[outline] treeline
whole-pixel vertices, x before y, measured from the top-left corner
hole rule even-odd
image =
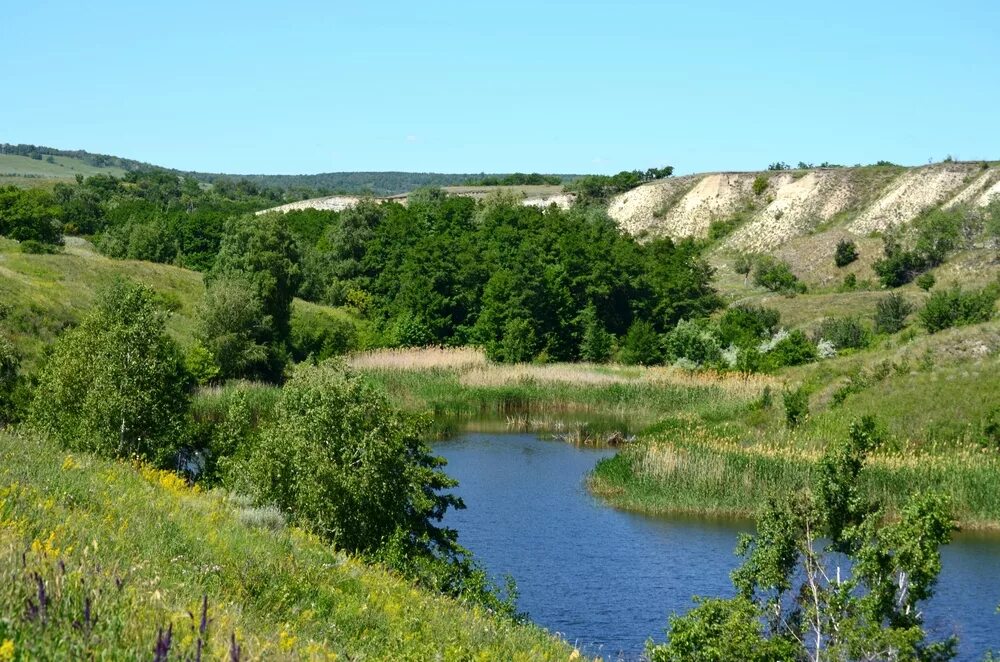
[[[470,186],[512,186],[535,185],[559,185],[564,183],[569,177],[562,175],[545,175],[537,173],[514,173],[509,175],[485,175],[467,180],[464,184]]]
[[[155,168],[150,164],[138,161],[110,155],[90,153],[84,150],[62,150],[49,147],[26,144],[19,144],[15,145],[5,143],[0,145],[0,154],[7,154],[25,156],[33,159],[40,160],[44,158],[57,156],[74,158],[94,167],[119,168],[129,171]]]
[[[673,166],[666,166],[661,168],[651,168],[643,170],[622,171],[614,175],[588,175],[575,179],[566,186],[567,190],[574,192],[584,201],[601,202],[613,195],[627,191],[644,183],[665,178],[671,176],[673,172]]]
[[[101,251],[112,257],[156,261],[204,271],[210,268],[219,249],[225,221],[233,216],[280,204],[289,200],[281,190],[264,188],[250,181],[221,180],[206,189],[195,181],[164,171],[141,170],[127,173],[122,179],[107,175],[77,177],[76,183],[59,183],[50,191],[40,189],[0,188],[0,235],[50,245],[58,244],[63,234],[92,236]]]

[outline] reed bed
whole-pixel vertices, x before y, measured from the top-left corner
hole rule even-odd
[[[428,347],[424,348],[402,348],[380,349],[350,354],[346,359],[348,365],[359,370],[400,371],[447,370],[466,370],[487,365],[488,361],[482,350],[471,347]]]

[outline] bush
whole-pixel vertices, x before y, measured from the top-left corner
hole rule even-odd
[[[978,291],[964,291],[957,284],[946,290],[939,290],[931,294],[919,315],[922,324],[931,334],[947,328],[984,322],[992,318],[996,301],[1000,292],[1000,287],[993,285]]]
[[[759,197],[768,187],[769,183],[769,178],[763,175],[757,175],[753,181],[751,188],[754,195]]]
[[[843,280],[842,289],[845,291],[853,291],[857,288],[858,284],[856,274],[850,273],[845,275]]]
[[[870,336],[868,331],[858,319],[849,317],[829,318],[822,322],[814,335],[814,339],[817,343],[823,339],[830,341],[838,349],[860,349],[866,347],[870,341]]]
[[[778,329],[780,322],[780,313],[776,310],[759,306],[742,304],[734,306],[726,310],[720,319],[718,325],[718,332],[721,343],[725,346],[732,345],[743,347],[754,345],[772,336]]]
[[[936,283],[936,279],[933,274],[928,272],[920,275],[916,278],[915,282],[918,287],[926,292],[933,288]]]
[[[901,286],[911,281],[915,276],[926,268],[926,262],[920,254],[914,251],[905,250],[891,237],[885,237],[884,256],[873,264],[873,268],[883,287],[892,288]]]
[[[926,264],[931,267],[941,264],[946,258],[948,254],[958,246],[961,238],[961,229],[963,222],[963,213],[959,210],[946,211],[942,209],[935,209],[921,215],[914,221],[913,225],[917,233],[915,250],[923,259]]]
[[[749,255],[745,253],[740,253],[734,258],[733,268],[736,273],[744,276],[745,281],[753,269],[754,263],[753,258]]]
[[[30,416],[34,425],[59,440],[65,447],[112,457],[142,457],[162,465],[170,461],[184,434],[190,382],[180,351],[165,329],[165,315],[155,304],[155,295],[149,287],[125,281],[117,281],[100,294],[96,305],[78,327],[67,332],[57,340],[53,353],[42,370]]]
[[[786,426],[789,428],[794,428],[801,424],[808,414],[808,394],[804,387],[799,387],[798,389],[792,390],[785,390],[783,394],[783,403],[785,412]]]
[[[633,365],[653,365],[662,362],[661,344],[660,339],[651,323],[641,320],[633,323],[626,334],[621,345],[619,358],[622,363]]]
[[[686,360],[698,366],[718,363],[721,358],[721,349],[715,337],[701,324],[694,322],[682,321],[673,329],[665,334],[663,343],[665,360],[670,361]]]
[[[875,331],[879,333],[893,334],[906,327],[906,319],[915,307],[899,293],[891,293],[877,302],[874,317],[874,323]]]
[[[410,550],[433,551],[450,548],[450,532],[433,524],[448,508],[461,504],[454,496],[438,494],[438,490],[456,485],[441,470],[442,460],[431,456],[422,439],[422,429],[416,420],[393,408],[385,394],[363,378],[334,363],[328,362],[316,366],[300,365],[281,391],[272,420],[263,430],[245,465],[245,481],[259,504],[275,504],[295,520],[346,551],[368,553],[378,550],[400,531],[405,532]]]
[[[20,365],[20,357],[11,343],[0,334],[0,427],[13,421],[15,409],[15,392],[18,381],[18,372]]]
[[[857,260],[858,256],[857,248],[855,242],[847,239],[841,239],[836,246],[834,260],[837,267],[843,267]]]
[[[341,355],[356,348],[358,340],[357,328],[350,320],[339,317],[324,309],[316,308],[295,307],[292,312],[290,345],[293,358],[297,361],[302,361],[311,356],[314,360],[322,361],[333,356]]]
[[[818,356],[817,349],[803,331],[793,330],[775,344],[767,354],[766,361],[775,368],[785,366],[793,366],[806,364],[817,360]]]
[[[46,243],[31,239],[27,239],[20,243],[20,249],[22,253],[29,254],[54,254],[58,252],[58,245]]]
[[[787,263],[770,256],[762,256],[757,259],[754,271],[754,283],[775,292],[790,293],[804,293],[806,289],[805,285],[799,281]]]

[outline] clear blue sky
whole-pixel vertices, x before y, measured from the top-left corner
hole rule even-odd
[[[393,2],[51,2],[8,2],[0,17],[0,142],[21,142],[115,154],[184,169],[241,173],[309,173],[346,170],[607,172],[672,163],[678,172],[762,168],[772,161],[862,163],[883,159],[914,165],[951,154],[960,159],[1000,158],[1000,4],[997,0],[941,1],[741,2]]]

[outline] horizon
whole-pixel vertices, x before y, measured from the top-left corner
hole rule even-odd
[[[769,163],[873,163],[881,159],[912,167],[944,159],[982,161],[1000,154],[1000,141],[985,110],[1000,104],[995,63],[1000,61],[1000,45],[992,34],[1000,7],[984,1],[969,3],[960,14],[930,3],[842,4],[835,9],[780,3],[756,7],[720,3],[676,8],[635,1],[617,5],[510,2],[501,15],[492,8],[445,3],[420,8],[401,3],[341,9],[303,1],[291,7],[199,5],[186,1],[167,7],[108,3],[94,9],[63,2],[10,8],[0,44],[6,66],[0,84],[19,93],[0,109],[0,124],[9,128],[5,141],[116,155],[179,170],[226,174],[306,175],[336,172],[513,173],[587,174],[672,165],[677,173],[764,170]]]

